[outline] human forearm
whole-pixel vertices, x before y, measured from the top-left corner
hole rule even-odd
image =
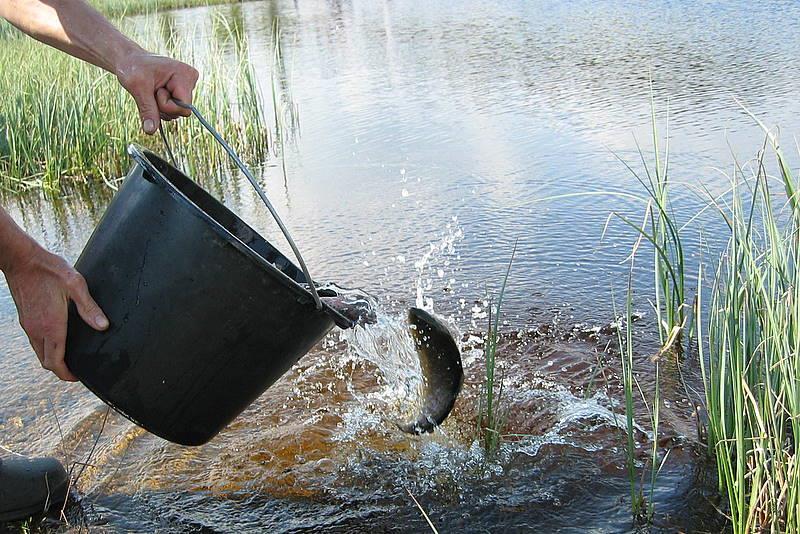
[[[0,0],[0,15],[22,31],[34,38],[113,73],[118,74],[120,69],[131,55],[144,53],[143,49],[120,32],[96,10],[82,0]]]
[[[19,227],[4,209],[0,206],[0,271],[7,273],[18,267],[25,262],[25,258],[29,257],[39,245]]]
[[[189,114],[188,110],[177,105],[173,99],[191,103],[198,73],[194,68],[179,61],[149,53],[121,33],[98,12],[82,0],[0,0],[0,17],[5,18],[24,32],[43,42],[116,74],[120,83],[133,97],[139,109],[143,130],[150,135],[157,130],[161,118],[169,120]]]
[[[19,321],[43,367],[54,372],[60,379],[72,381],[77,379],[65,365],[64,356],[67,328],[67,308],[69,301],[73,301],[82,319],[95,329],[104,330],[109,326],[108,320],[90,294],[84,278],[62,258],[48,252],[23,231],[4,210],[0,207],[0,266],[18,311]]]

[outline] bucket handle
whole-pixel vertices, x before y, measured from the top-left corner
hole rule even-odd
[[[218,132],[201,114],[194,105],[183,102],[174,98],[172,100],[180,107],[190,110],[205,128],[225,150],[238,167],[247,178],[275,220],[293,251],[300,265],[317,309],[321,310],[323,306],[311,276],[299,250],[296,245],[289,232],[264,192],[248,169],[230,146],[221,136]]]

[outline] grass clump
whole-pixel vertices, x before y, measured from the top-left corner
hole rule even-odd
[[[800,531],[800,473],[797,456],[797,438],[800,434],[800,203],[798,199],[798,182],[775,136],[765,129],[767,141],[756,159],[745,167],[736,162],[730,178],[730,189],[720,197],[709,197],[709,206],[715,208],[727,227],[727,244],[716,262],[699,264],[698,287],[694,303],[695,336],[704,391],[709,451],[716,463],[720,493],[727,497],[726,513],[733,533]],[[655,180],[640,180],[650,197],[643,226],[636,230],[655,247],[656,301],[662,345],[669,349],[684,326],[682,284],[684,267],[680,236],[670,207],[668,188],[658,186],[658,172]],[[627,421],[627,466],[634,514],[641,514],[646,503],[636,484],[635,443],[633,439],[634,387],[640,390],[633,371],[633,337],[631,331],[631,286],[629,280],[626,308],[627,330],[619,339]],[[641,393],[653,429],[650,476],[652,489],[666,456],[659,460],[657,441],[660,401],[658,360],[664,349],[654,358],[656,378],[654,398],[650,405]],[[709,299],[704,298],[703,272],[714,272]],[[779,175],[771,176],[767,171],[766,155],[774,155]],[[652,520],[652,490],[647,515]]]
[[[709,448],[716,459],[720,489],[728,498],[732,532],[796,532],[800,530],[800,475],[796,457],[797,438],[800,434],[800,248],[800,208],[797,201],[797,183],[775,138],[768,134],[769,147],[778,160],[780,193],[772,191],[761,153],[749,178],[738,164],[731,179],[733,191],[731,202],[717,205],[731,232],[727,247],[717,267],[708,310],[708,354],[700,353],[708,414]]]
[[[129,164],[124,148],[131,142],[162,151],[158,136],[148,137],[141,132],[138,114],[133,100],[119,85],[114,76],[27,39],[6,41],[0,51],[0,70],[16,74],[0,78],[0,184],[5,190],[15,192],[36,187],[57,192],[65,179],[110,182],[124,174]],[[164,42],[155,27],[139,38],[149,48],[193,64],[201,72],[194,103],[247,160],[262,162],[267,158],[270,129],[253,69],[244,52],[231,50],[220,40],[208,40],[200,47],[194,37],[172,37]],[[214,141],[194,119],[184,119],[168,129],[171,142],[187,169],[209,170],[227,160]]]

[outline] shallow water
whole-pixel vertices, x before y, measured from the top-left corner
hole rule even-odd
[[[382,302],[379,325],[343,335],[335,331],[210,444],[192,449],[169,444],[140,430],[116,414],[109,415],[91,463],[79,481],[84,519],[99,531],[423,531],[427,525],[407,492],[418,499],[440,531],[631,531],[628,485],[623,468],[624,426],[612,336],[585,332],[613,321],[612,295],[624,294],[627,255],[636,236],[614,219],[601,239],[610,211],[639,216],[644,205],[627,196],[599,195],[546,199],[570,193],[609,191],[637,195],[643,191],[614,153],[640,169],[634,136],[649,148],[649,75],[659,109],[670,108],[670,153],[677,218],[685,222],[702,207],[699,184],[719,195],[728,183],[713,167],[731,168],[731,148],[744,160],[759,148],[764,136],[734,100],[735,96],[768,124],[781,124],[786,139],[797,130],[799,42],[792,25],[800,13],[796,3],[616,2],[524,2],[466,3],[277,1],[179,11],[159,16],[174,31],[212,35],[211,12],[221,12],[250,38],[250,56],[265,87],[271,84],[269,47],[273,17],[280,16],[287,90],[300,109],[301,131],[296,143],[285,151],[286,177],[277,158],[266,163],[262,182],[293,234],[316,278],[367,290]],[[10,296],[0,292],[0,329],[4,334],[0,388],[0,445],[29,454],[65,454],[84,460],[105,417],[105,406],[79,385],[65,385],[41,372],[17,322]],[[452,417],[434,436],[414,437],[397,432],[393,422],[411,415],[419,376],[401,315],[412,304],[425,304],[449,319],[464,343],[466,386]],[[695,423],[674,362],[664,362],[664,447],[673,447],[656,490],[657,530],[719,530],[708,472],[695,451]],[[487,462],[473,442],[474,413],[482,365],[478,341],[486,325],[487,296],[497,292],[515,241],[518,246],[505,299],[501,360],[511,437],[496,459]],[[51,249],[75,260],[110,196],[103,192],[49,203],[32,197],[7,203],[22,225]],[[245,181],[232,176],[208,188],[282,249],[288,249]],[[652,319],[646,301],[649,259],[642,257],[636,279],[642,387],[651,393]],[[719,222],[708,212],[684,236],[694,259],[701,253],[700,227],[711,251],[718,250]],[[640,414],[637,434],[642,460],[651,445],[648,421]],[[688,359],[679,369],[696,388],[696,365]]]

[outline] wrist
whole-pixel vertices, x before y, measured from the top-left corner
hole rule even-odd
[[[0,230],[0,270],[7,275],[22,268],[30,262],[41,248],[39,244],[12,221],[7,221],[11,223],[3,224]]]
[[[118,79],[124,79],[131,71],[136,62],[143,56],[150,55],[147,51],[137,44],[129,39],[125,38],[127,42],[123,46],[115,47],[114,52],[109,59],[109,71],[116,75]]]

